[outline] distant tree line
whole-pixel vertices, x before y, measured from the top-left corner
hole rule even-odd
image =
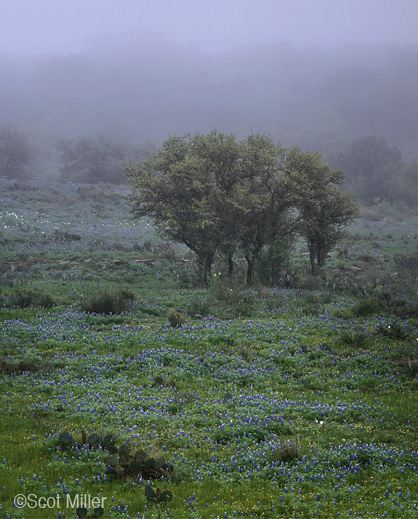
[[[412,207],[416,206],[418,198],[418,162],[404,163],[400,152],[396,146],[391,146],[383,137],[366,136],[352,142],[346,149],[338,153],[332,163],[344,171],[346,178],[346,187],[351,190],[362,203],[369,205],[384,201],[393,202],[398,201],[403,202]]]
[[[253,283],[255,269],[260,259],[268,257],[267,267],[272,283],[284,252],[298,232],[306,240],[309,250],[312,274],[317,275],[324,264],[328,253],[341,237],[342,231],[357,215],[357,207],[348,193],[342,190],[343,174],[323,163],[320,154],[304,152],[298,147],[285,148],[267,135],[251,134],[244,140],[238,141],[235,136],[213,131],[205,135],[200,134],[168,138],[155,153],[142,162],[127,166],[125,170],[132,188],[131,200],[135,217],[151,217],[163,234],[186,245],[196,256],[199,266],[201,285],[208,284],[216,253],[222,254],[228,269],[228,275],[233,276],[234,258],[239,251],[247,261],[247,284]]]
[[[150,142],[135,146],[131,146],[113,141],[103,135],[93,136],[81,136],[74,138],[61,139],[54,148],[58,155],[58,174],[54,178],[58,180],[93,184],[101,182],[120,184],[126,183],[126,178],[123,172],[123,162],[136,161],[143,159],[149,151],[153,151],[154,147]],[[0,128],[0,177],[12,179],[28,179],[33,178],[32,167],[36,161],[36,149],[32,146],[29,133],[11,125]]]
[[[111,140],[102,135],[98,135],[96,138],[83,136],[77,138],[61,140],[57,145],[57,149],[59,153],[60,169],[60,175],[62,180],[69,180],[84,183],[91,183],[106,182],[116,184],[121,184],[126,183],[126,178],[123,172],[123,163],[131,161],[137,161],[145,158],[148,151],[154,150],[154,147],[149,143],[136,146],[128,146],[122,143],[118,143]]]
[[[32,157],[32,152],[30,143],[29,134],[22,130],[20,130],[11,125],[0,128],[0,176],[7,178],[13,178],[26,177],[30,176],[30,172],[29,168]]]
[[[351,191],[359,202],[369,205],[383,201],[403,203],[411,207],[415,207],[418,199],[418,161],[404,162],[401,154],[397,147],[392,145],[383,138],[375,136],[366,136],[356,140],[341,150],[335,150],[328,162],[336,169],[343,171],[345,176],[344,183],[345,188]],[[117,184],[126,183],[123,164],[138,162],[145,158],[149,152],[155,152],[155,146],[151,143],[143,143],[136,146],[130,146],[121,142],[116,142],[102,135],[61,139],[56,145],[58,174],[55,178],[59,180],[87,183],[107,182]],[[37,152],[31,141],[31,135],[26,131],[9,125],[0,128],[0,177],[12,179],[31,179]]]

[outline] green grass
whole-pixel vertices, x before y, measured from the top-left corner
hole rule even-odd
[[[238,517],[290,518],[415,517],[417,505],[418,435],[417,320],[412,311],[416,302],[411,283],[415,263],[404,259],[414,254],[413,220],[388,230],[386,221],[358,221],[341,249],[348,248],[342,261],[337,250],[332,253],[322,278],[312,283],[302,242],[295,245],[294,265],[299,285],[294,288],[262,288],[245,292],[242,284],[237,291],[242,296],[228,300],[218,286],[205,291],[192,287],[193,269],[186,249],[162,242],[148,222],[131,223],[122,200],[104,185],[100,194],[60,184],[11,194],[7,182],[0,183],[0,195],[9,201],[8,214],[1,214],[0,285],[0,441],[0,518],[76,517],[75,508],[66,509],[65,493],[104,498],[104,517],[158,518],[168,514],[145,499],[145,482],[135,477],[112,478],[107,472],[103,451],[74,446],[62,451],[57,437],[67,431],[81,444],[84,433],[120,433],[116,446],[128,445],[168,459],[175,469],[160,481],[150,480],[153,490],[170,490],[174,498],[166,506],[175,519]],[[136,296],[131,305],[108,314],[83,312],[82,305],[91,294],[116,293],[123,288]],[[62,509],[16,508],[12,501],[17,494],[60,498]],[[54,227],[81,233],[81,241],[55,242]],[[15,296],[27,291],[38,295],[24,309]],[[182,315],[181,326],[171,326],[166,314]],[[98,196],[106,201],[107,211],[94,209]],[[39,294],[45,294],[55,305],[40,305]]]

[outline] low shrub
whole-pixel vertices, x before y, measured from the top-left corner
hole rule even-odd
[[[301,282],[300,287],[301,289],[309,291],[315,291],[315,292],[320,290],[323,288],[324,284],[321,278],[319,277],[309,275],[308,277]]]
[[[391,304],[388,310],[393,314],[400,318],[405,318],[418,317],[418,305],[413,303],[406,299],[395,299]]]
[[[239,300],[235,305],[234,313],[238,316],[246,317],[250,317],[254,310],[255,302],[255,297],[253,293],[247,290],[248,291],[243,292]]]
[[[105,314],[107,315],[120,313],[126,310],[130,305],[134,299],[134,293],[125,289],[121,289],[117,291],[106,290],[88,295],[84,301],[82,301],[81,306],[82,310],[89,313],[101,314]]]
[[[367,338],[366,334],[362,332],[356,331],[346,330],[348,331],[343,331],[340,336],[340,341],[344,344],[351,346],[361,346],[365,343]]]
[[[395,339],[405,340],[411,338],[411,331],[407,327],[403,326],[396,322],[392,322],[391,324],[386,326],[382,325],[379,325],[376,330],[377,334],[387,337]]]
[[[270,311],[274,311],[279,309],[283,306],[285,301],[284,297],[280,292],[274,291],[273,291],[266,297],[265,298],[265,308]]]
[[[356,317],[367,317],[379,313],[380,309],[379,304],[377,300],[373,298],[364,299],[355,305],[352,309],[352,314]]]
[[[167,313],[167,317],[170,324],[173,328],[181,327],[186,321],[186,316],[183,314],[177,311],[176,309],[172,308]]]
[[[13,298],[15,305],[21,308],[27,308],[36,304],[37,293],[33,289],[29,287],[20,288],[15,291]]]
[[[336,309],[335,311],[334,309],[333,315],[335,318],[340,319],[347,320],[351,318],[347,310],[340,309]]]
[[[47,293],[40,293],[39,296],[37,304],[42,307],[48,309],[56,305],[54,298],[49,294]]]
[[[197,316],[205,317],[209,315],[210,313],[210,306],[209,302],[204,299],[197,297],[191,301],[189,306],[187,310],[189,314],[193,317],[199,317]]]
[[[24,358],[18,362],[10,360],[4,357],[0,358],[0,374],[6,374],[6,375],[14,373],[33,372],[46,371],[50,369],[50,365],[47,361],[43,361],[40,357],[27,354],[25,358]]]
[[[279,448],[274,451],[273,456],[276,461],[282,462],[286,463],[296,459],[299,457],[300,447],[299,443],[294,443],[290,442],[283,443]]]
[[[22,287],[15,291],[12,297],[11,303],[21,308],[28,308],[32,306],[40,306],[46,308],[50,308],[56,304],[53,298],[50,294],[44,292],[42,293],[36,290],[31,287]]]
[[[235,277],[231,278],[226,275],[222,273],[217,274],[219,275],[214,274],[213,279],[210,286],[209,293],[215,300],[224,302],[229,304],[239,302],[243,296],[245,287],[243,283]]]

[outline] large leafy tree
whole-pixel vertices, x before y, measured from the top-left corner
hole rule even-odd
[[[8,178],[19,178],[28,176],[28,166],[32,158],[32,152],[28,134],[24,131],[11,126],[7,126],[0,128],[0,176]]]
[[[247,262],[247,284],[252,284],[256,265],[262,253],[266,247],[270,247],[271,264],[275,264],[278,259],[283,255],[277,244],[290,244],[290,239],[295,230],[295,222],[291,207],[292,199],[290,185],[284,176],[285,166],[285,148],[279,143],[274,143],[270,136],[263,134],[250,134],[244,144],[243,155],[243,176],[250,186],[247,202],[249,209],[243,220],[240,248]]]
[[[227,135],[214,131],[206,135],[171,137],[164,142],[160,149],[146,160],[138,164],[127,166],[125,170],[132,188],[133,215],[137,217],[150,216],[164,234],[175,240],[183,243],[196,254],[200,269],[200,282],[204,286],[208,281],[216,252],[220,251],[226,255],[232,269],[232,257],[238,245],[242,216],[248,210],[245,204],[248,196],[249,186],[240,178],[241,146],[232,135]]]
[[[292,187],[295,207],[298,213],[298,225],[300,234],[304,237],[308,245],[312,275],[318,275],[326,260],[327,255],[330,251],[342,237],[344,228],[356,218],[358,211],[357,206],[352,199],[350,194],[341,190],[344,179],[343,173],[338,170],[333,170],[327,165],[323,163],[321,155],[317,153],[304,152],[298,147],[293,147],[288,150],[286,161],[286,175],[289,183]]]
[[[276,279],[279,264],[297,229],[307,239],[311,256],[312,271],[315,275],[324,263],[326,255],[341,235],[341,228],[354,217],[355,207],[348,196],[338,191],[343,176],[323,164],[319,155],[301,152],[298,148],[285,149],[266,135],[252,134],[245,140],[238,142],[234,136],[213,131],[206,135],[171,137],[164,142],[160,149],[146,160],[125,168],[132,190],[131,197],[134,217],[150,216],[166,236],[183,243],[195,253],[200,267],[200,281],[203,286],[208,282],[216,252],[223,253],[232,275],[234,253],[240,250],[247,260],[247,283],[252,284],[256,262],[268,251],[269,279]]]

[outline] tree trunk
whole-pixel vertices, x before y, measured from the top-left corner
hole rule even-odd
[[[310,253],[309,251],[310,257],[311,271],[312,275],[316,277],[317,276],[319,272],[319,268],[318,265],[315,260],[316,260],[316,255],[314,250],[312,249],[314,248],[310,248]]]
[[[206,272],[206,258],[205,256],[201,259],[200,278],[200,285],[202,288],[206,286],[206,279],[207,281]]]
[[[255,263],[254,259],[251,259],[250,256],[246,255],[245,254],[245,258],[247,262],[247,286],[251,286],[253,282],[254,269],[254,265]]]
[[[234,269],[234,265],[233,258],[232,256],[228,254],[227,256],[228,272],[228,277],[231,278],[232,278]]]
[[[200,284],[202,288],[207,286],[209,277],[211,276],[211,268],[213,260],[215,253],[213,252],[202,253],[202,255],[198,256],[200,265]]]

